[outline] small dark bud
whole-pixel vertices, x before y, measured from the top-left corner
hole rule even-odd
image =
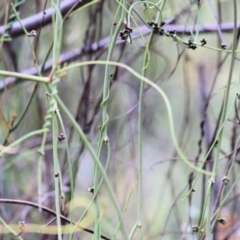
[[[222,42],[221,47],[224,51],[225,50],[227,49],[227,45],[223,43]]]
[[[226,219],[223,218],[216,220],[223,225],[225,225],[227,223]]]
[[[207,41],[203,38],[201,41],[201,46],[203,46],[207,44]]]
[[[193,43],[194,41],[193,37],[192,39],[191,37],[188,41],[189,44]]]
[[[163,21],[162,21],[160,26],[162,27],[163,26],[167,23]]]
[[[159,33],[161,36],[165,34],[165,30],[163,29],[159,29]]]
[[[196,233],[199,232],[199,227],[197,226],[193,226],[192,228],[192,232]]]
[[[130,35],[133,31],[133,30],[130,26],[129,28],[125,22],[124,25],[124,30],[122,30],[119,32],[119,36],[120,36],[122,40],[128,41],[129,34]]]
[[[197,48],[196,44],[191,44],[190,47],[191,49],[195,50]]]
[[[222,179],[222,183],[223,181],[224,185],[227,185],[229,182],[230,181],[228,177],[226,176],[225,175]]]
[[[151,28],[153,24],[151,21],[147,21],[147,23]]]
[[[176,30],[170,30],[169,33],[171,35],[175,35],[176,34]]]
[[[128,33],[132,33],[133,32],[133,28],[126,26],[125,28],[127,32]]]

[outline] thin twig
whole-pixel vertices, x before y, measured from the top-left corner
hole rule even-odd
[[[56,13],[56,9],[50,8],[45,11],[24,19],[21,22],[27,31],[36,30],[49,24],[52,23],[52,18],[55,13]],[[74,6],[74,10],[83,6],[92,1],[88,0],[66,0],[61,3],[59,11],[61,12],[62,16],[65,16],[72,7]],[[11,30],[8,34],[12,38],[20,36],[24,34],[23,28],[19,22],[15,22],[12,26]],[[5,33],[5,26],[0,26],[0,36]],[[43,19],[43,15],[44,13],[44,17]]]
[[[50,214],[51,215],[55,216],[57,215],[56,212],[51,209],[44,206],[40,206],[39,204],[33,202],[22,200],[8,199],[0,198],[0,203],[5,204],[10,204],[23,205],[31,207],[38,209],[40,208],[41,210]],[[70,224],[76,225],[77,224],[66,217],[62,215],[60,215],[61,220],[62,220]],[[94,234],[94,231],[87,228],[82,227],[78,225],[77,226],[78,228],[83,230],[84,231],[89,233]],[[106,240],[110,240],[110,239],[102,235],[101,234],[101,238]]]

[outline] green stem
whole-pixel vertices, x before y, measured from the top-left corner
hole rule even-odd
[[[235,56],[235,52],[237,44],[237,7],[236,0],[234,0],[234,22],[233,37],[233,41],[231,57],[231,61],[230,65],[229,74],[228,78],[227,87],[224,97],[224,101],[222,114],[220,122],[220,126],[225,122],[226,118],[227,109],[229,98],[230,89],[231,85],[232,77],[234,68]],[[213,167],[213,172],[216,172],[217,168],[218,161],[221,149],[221,145],[223,136],[224,125],[223,127],[220,131],[220,135],[219,135],[217,151],[216,156]]]
[[[36,76],[20,73],[8,71],[0,70],[0,76],[9,77],[14,77],[14,78],[26,80],[31,81],[46,83],[49,83],[50,81],[49,77],[46,77]]]
[[[125,69],[131,73],[137,78],[141,81],[143,81],[151,86],[156,89],[156,90],[162,97],[165,103],[169,120],[169,125],[171,137],[175,148],[178,154],[185,164],[196,171],[200,172],[200,173],[208,175],[212,175],[212,172],[207,171],[203,169],[200,167],[195,166],[192,162],[189,161],[180,148],[177,139],[174,127],[173,115],[171,105],[166,94],[164,92],[157,84],[142,76],[137,72],[130,67],[122,63],[117,62],[97,61],[85,61],[87,62],[76,63],[64,68],[58,71],[59,73],[67,71],[73,68],[88,65],[96,65],[94,64],[104,65],[109,64],[107,65],[112,65],[121,67]]]
[[[62,240],[61,221],[60,214],[61,216],[60,208],[61,210],[60,205],[59,187],[59,183],[60,175],[59,168],[58,149],[58,141],[57,137],[58,131],[58,126],[56,116],[54,115],[52,119],[52,126],[53,144],[53,158],[54,168],[54,172],[55,180],[54,178],[55,186],[55,200],[56,214],[57,224],[58,240]]]
[[[83,132],[79,125],[74,118],[62,101],[57,95],[56,98],[59,107],[65,114],[69,119],[71,123],[79,135],[86,148],[89,152],[93,160],[101,174],[106,184],[107,190],[108,191],[110,196],[118,215],[119,221],[121,222],[122,230],[123,235],[124,239],[128,239],[127,232],[124,222],[123,223],[121,212],[114,193],[109,180],[103,167],[99,159],[90,143]]]
[[[110,82],[109,65],[106,64],[105,71],[103,87],[103,100],[101,104],[102,112],[102,124],[96,153],[98,158],[100,158],[100,157],[104,142],[108,144],[108,148],[110,148],[110,144],[108,139],[107,130],[107,126],[109,118],[108,115],[108,103],[110,88]],[[116,27],[112,27],[110,34],[109,51],[108,49],[107,61],[110,61],[111,58],[114,50],[116,41],[120,30],[123,24],[126,13],[125,12],[123,8],[121,11],[121,16]],[[97,212],[95,222],[95,239],[98,240],[100,235],[100,227],[99,216],[98,199],[96,195],[95,198],[94,202],[97,208]],[[94,189],[97,189],[99,184],[98,168],[96,164],[95,163],[94,172]],[[127,1],[123,0],[121,5],[126,6],[126,2]],[[108,155],[107,157],[109,160],[110,156],[110,152],[112,151],[108,151]],[[117,15],[117,14],[120,8],[120,6],[119,6],[115,16],[116,19]]]
[[[6,153],[12,148],[28,138],[31,137],[35,135],[41,134],[47,131],[46,129],[40,129],[42,130],[37,130],[24,135],[24,136],[15,141],[11,144],[7,146],[2,149],[1,149],[0,153],[0,157],[2,157],[4,153]]]

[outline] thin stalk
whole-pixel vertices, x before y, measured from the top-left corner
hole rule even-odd
[[[5,138],[3,145],[5,145],[8,141],[8,139],[11,133],[12,132],[17,128],[22,121],[24,117],[28,111],[29,108],[32,102],[33,98],[34,97],[37,90],[38,84],[37,82],[34,87],[34,89],[26,105],[26,106],[22,112],[19,118],[18,119],[18,120],[9,130]]]
[[[74,191],[73,178],[72,167],[72,163],[70,153],[68,142],[67,138],[66,140],[65,138],[65,145],[67,156],[68,167],[70,182],[70,201],[72,205],[72,201],[71,201],[74,197]],[[60,114],[58,110],[56,113],[64,136],[67,137],[67,136],[64,125],[62,119],[61,115]],[[74,231],[70,234],[69,239],[72,239]],[[70,219],[72,222],[72,211],[70,214]],[[62,206],[64,206],[64,202],[63,201]],[[72,209],[72,206],[70,206],[70,209]]]
[[[9,77],[13,77],[18,79],[22,79],[24,80],[37,82],[44,83],[49,83],[50,81],[49,77],[46,77],[36,76],[20,73],[8,71],[0,70],[0,76]]]
[[[206,210],[209,215],[211,212],[209,206],[210,202],[211,204],[210,198],[211,200],[211,192],[213,187],[213,183],[209,183],[207,190],[205,202],[201,215],[201,220],[200,220],[198,236],[197,238],[198,240],[201,239],[202,235],[204,229],[206,228],[206,230],[209,234],[210,219],[210,215],[208,219],[207,217],[207,223],[205,223],[205,218]]]
[[[222,192],[220,196],[220,203],[218,207],[214,212],[212,218],[211,216],[212,227],[212,231],[213,229],[214,224],[215,226],[215,222],[220,211],[222,206],[223,206],[226,201],[234,188],[237,184],[240,179],[240,174],[233,184],[228,192],[224,198],[223,197],[224,189],[226,189],[226,187],[224,184]],[[225,177],[227,178],[225,179],[229,179],[229,176],[232,170],[233,165],[236,159],[236,158],[238,151],[238,147],[240,140],[240,135],[239,135],[236,142],[234,150],[234,155],[233,153],[232,159],[231,166],[230,164],[229,170]]]
[[[124,238],[122,239],[128,239],[127,232],[124,222],[123,223],[121,212],[114,192],[111,186],[111,184],[102,165],[93,148],[81,128],[67,108],[59,97],[60,96],[56,96],[56,99],[59,107],[68,118],[73,126],[80,137],[87,150],[88,150],[94,162],[97,166],[103,178],[103,179],[106,184],[107,190],[116,210],[118,215],[119,220],[121,223],[122,233]]]
[[[221,182],[222,186],[221,191],[219,196],[216,196],[220,199],[219,200],[217,199],[215,200],[212,213],[214,214],[214,216],[211,220],[212,226],[212,231],[213,231],[216,221],[220,212],[223,199],[223,196],[226,189],[226,185],[228,185],[223,183],[225,182]],[[236,156],[238,152],[238,147],[240,139],[240,135],[239,135],[236,141],[231,162],[230,165],[228,165],[227,169],[226,169],[224,178],[226,178],[226,180],[230,178],[230,174],[231,172],[236,159]],[[239,80],[238,83],[239,85]],[[238,92],[237,90],[236,93]]]
[[[230,107],[229,111],[226,116],[225,121],[221,124],[223,125],[219,125],[219,128],[217,133],[215,139],[212,144],[204,158],[201,165],[200,164],[200,168],[204,168],[203,167],[206,162],[209,155],[213,150],[214,147],[216,146],[217,140],[219,137],[221,131],[227,121],[227,120],[231,113],[233,108],[234,108],[234,104],[235,100],[231,103],[233,104],[230,104],[231,108]],[[191,188],[183,199],[184,199],[189,196],[192,192],[194,188],[200,173],[202,172],[197,172],[196,176],[194,180]],[[212,172],[213,175],[216,174]],[[208,173],[207,175],[209,175]]]
[[[161,96],[163,98],[166,108],[167,112],[170,131],[170,133],[174,146],[175,147],[178,154],[185,164],[192,169],[203,174],[210,175],[211,177],[212,173],[203,169],[200,167],[195,166],[192,162],[190,162],[184,154],[179,146],[176,135],[175,130],[171,105],[166,94],[165,93],[158,85],[147,78],[142,76],[142,75],[137,72],[130,67],[122,63],[109,61],[110,62],[104,61],[87,61],[85,62],[81,62],[73,64],[63,68],[62,69],[57,71],[57,73],[65,72],[71,69],[87,65],[96,65],[94,64],[104,65],[108,64],[109,65],[118,66],[123,68],[130,72],[133,75],[140,81],[143,81],[154,88]]]
[[[137,229],[142,227],[142,205],[143,199],[142,184],[143,178],[142,180],[143,175],[142,168],[143,161],[142,156],[142,149],[143,145],[142,140],[142,116],[143,94],[145,83],[146,82],[142,81],[140,83],[139,97],[138,112],[138,128],[137,126],[138,132],[137,142],[138,150],[138,196],[137,215],[137,219],[135,224],[129,236],[130,240],[132,239]],[[154,32],[152,32],[149,38],[144,55],[143,65],[142,72],[142,76],[145,77],[147,67],[150,61],[150,47],[152,44],[153,39],[154,35]],[[163,8],[163,4],[158,12],[155,22],[157,22],[160,26],[162,21],[162,16],[161,12]]]
[[[231,55],[231,61],[230,66],[228,79],[226,91],[224,97],[224,101],[222,114],[220,122],[220,126],[225,122],[226,118],[227,108],[229,99],[229,95],[231,86],[232,76],[234,68],[235,56],[236,53],[235,52],[237,44],[237,5],[236,0],[233,1],[234,5],[234,9],[233,12],[234,12],[233,16],[234,18],[233,23],[234,21],[233,37],[233,41]],[[223,127],[220,131],[220,133],[218,141],[218,145],[217,149],[216,156],[213,167],[213,172],[216,172],[220,153],[221,149],[221,145],[223,136],[224,125]],[[211,177],[214,178],[214,176]]]
[[[60,217],[61,213],[60,202],[60,191],[63,192],[62,187],[62,178],[59,165],[58,152],[58,141],[57,137],[58,133],[58,124],[55,112],[58,111],[57,102],[56,104],[55,96],[57,96],[57,83],[59,80],[57,77],[53,83],[49,86],[51,90],[51,98],[49,103],[50,107],[49,117],[52,117],[52,125],[53,147],[53,159],[54,163],[55,187],[55,201],[57,225],[58,240],[62,240],[61,218]],[[58,61],[60,53],[62,42],[62,29],[63,23],[62,16],[59,10],[60,6],[60,1],[58,0],[55,1],[51,0],[51,4],[55,11],[55,18],[54,16],[53,21],[54,35],[53,40],[52,63],[52,70],[50,74],[51,78],[55,77],[55,72],[59,66]],[[45,84],[45,90],[47,87]]]
[[[108,106],[108,102],[110,89],[110,82],[109,65],[106,65],[105,70],[104,80],[103,87],[103,100],[101,104],[102,112],[102,124],[96,153],[98,158],[100,158],[101,153],[104,142],[107,143],[110,149],[110,145],[107,134],[107,124],[109,119],[107,110]],[[111,58],[113,53],[119,32],[123,24],[125,17],[126,13],[125,13],[124,9],[121,9],[121,16],[115,29],[112,27],[110,35],[109,50],[108,49],[107,61],[110,61]],[[95,223],[95,239],[98,240],[100,235],[100,222],[98,221],[99,217],[99,212],[97,196],[95,196],[95,198],[94,202],[97,207],[97,211]],[[99,179],[98,168],[95,163],[94,170],[94,189],[98,189]],[[122,6],[126,6],[126,1],[124,0],[122,2]],[[110,152],[112,151],[108,151],[108,155],[107,158],[110,158]],[[117,11],[116,15],[117,17],[118,9]],[[117,8],[120,9],[120,7]]]
[[[82,215],[79,219],[77,223],[77,224],[79,223],[80,225],[80,223],[87,213],[89,209],[94,201],[97,195],[103,180],[102,176],[101,179],[97,188],[98,189],[94,189],[94,193],[93,197],[89,203],[88,207],[85,210]],[[108,143],[108,150],[107,157],[108,155],[105,167],[105,174],[106,172],[106,171],[108,168],[110,161],[110,145]]]
[[[15,230],[10,227],[12,226],[9,226],[0,216],[0,221],[2,224],[3,225],[4,225],[9,232],[10,233],[12,234],[15,239],[24,240],[21,236],[18,236],[18,234]]]
[[[6,37],[5,33],[6,29],[6,26],[4,30],[4,31],[1,37],[0,38],[0,58],[2,58],[2,49],[4,42],[4,38]],[[6,4],[5,12],[4,21],[4,25],[5,27],[8,23],[9,11],[9,4]]]
[[[58,126],[56,116],[53,116],[52,121],[52,125],[53,143],[53,158],[54,168],[54,172],[55,180],[54,178],[55,186],[55,200],[56,214],[57,226],[58,240],[62,240],[61,221],[60,214],[61,216],[60,208],[61,210],[59,202],[60,201],[59,190],[59,178],[60,178],[59,174],[60,174],[59,170],[58,151],[58,140],[57,142]]]
[[[124,207],[124,210],[122,214],[122,217],[124,217],[124,216],[127,211],[128,206],[133,192],[136,186],[137,182],[136,182],[132,188],[127,199],[126,203]],[[115,232],[113,236],[114,240],[115,239],[118,231],[121,225],[120,221]]]
[[[130,28],[131,24],[130,20],[131,16],[132,18],[131,13],[134,9],[132,9],[136,6],[135,5],[139,4],[143,4],[143,2],[139,1],[140,2],[136,2],[131,5],[128,12],[128,25]],[[144,4],[149,4],[156,8],[158,11],[158,13],[160,14],[159,18],[160,16],[160,19],[162,19],[162,15],[161,10],[156,4],[148,1],[144,1]],[[145,22],[138,13],[139,18],[145,23]],[[148,20],[150,20],[149,18]]]
[[[52,73],[54,73],[58,64],[58,61],[60,53],[62,42],[62,33],[63,21],[62,16],[59,10],[60,5],[60,1],[58,0],[56,0],[56,4],[53,0],[51,0],[51,4],[54,9],[56,10],[55,14],[56,14],[55,18],[53,18],[54,36],[52,56]]]
[[[227,110],[229,100],[229,96],[232,78],[232,76],[234,68],[235,57],[235,53],[237,42],[237,5],[236,0],[234,0],[234,11],[233,9],[234,15],[233,13],[234,20],[233,39],[232,51],[231,56],[231,60],[227,85],[227,86],[224,97],[223,108],[219,126],[223,126],[219,130],[218,144],[216,152],[216,156],[213,167],[213,173],[217,171],[217,169],[221,148],[223,137],[223,133],[225,125]],[[207,227],[206,238],[210,237],[211,233],[210,227],[210,221]],[[209,184],[213,184],[215,180],[215,176],[212,175]],[[209,206],[209,210],[210,208],[212,203],[208,202]],[[212,186],[210,190],[213,190]]]
[[[42,194],[42,166],[43,160],[45,153],[45,147],[47,136],[47,134],[49,130],[50,129],[46,128],[46,133],[45,131],[42,137],[41,145],[38,151],[40,155],[38,159],[38,178],[37,176],[38,184],[38,202],[39,206],[41,206],[42,200],[41,200],[43,192]],[[39,207],[39,211],[41,212],[41,210]]]
[[[34,48],[30,39],[28,31],[26,29],[22,23],[21,18],[20,20],[19,16],[18,12],[17,12],[15,7],[13,3],[12,4],[11,3],[12,7],[14,13],[22,28],[24,32],[27,37],[28,42],[30,47],[33,58],[34,65],[37,71],[39,76],[41,76],[41,74],[38,67],[36,55],[34,49]]]
[[[47,213],[54,217],[56,220],[56,212],[51,209],[44,206],[39,206],[37,203],[28,201],[21,200],[11,199],[0,198],[0,203],[3,204],[10,204],[26,206],[33,208],[39,208],[43,209],[43,212]],[[27,226],[25,226],[29,229],[25,229],[25,232],[38,233],[40,230],[42,234],[44,232],[41,230],[48,228],[55,231],[54,232],[52,231],[51,230],[52,234],[56,235],[55,226],[45,226],[34,224],[27,224]],[[62,215],[60,215],[62,221],[69,224],[62,227],[66,234],[69,234],[70,230],[72,229],[73,225],[76,225],[76,223],[72,221],[68,218]],[[83,231],[87,232],[91,234],[95,234],[93,233],[95,232],[83,226],[77,224],[77,228],[76,232]],[[9,231],[8,229],[4,229],[0,224],[0,229],[1,233],[8,233]],[[19,225],[15,224],[11,224],[11,227],[15,229],[19,229]],[[106,240],[110,240],[108,237],[101,235],[101,238]],[[47,230],[46,234],[50,232],[48,231]],[[76,203],[75,206],[78,207],[79,205],[76,206]]]

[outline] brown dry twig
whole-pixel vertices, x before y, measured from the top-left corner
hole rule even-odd
[[[8,204],[23,205],[31,207],[38,209],[40,209],[45,212],[50,214],[51,215],[55,217],[57,215],[56,212],[51,209],[33,202],[21,200],[9,199],[0,198],[0,203],[3,204]],[[61,220],[65,221],[67,223],[76,225],[76,223],[72,221],[68,218],[62,215],[60,215]],[[82,227],[78,225],[76,226],[86,232],[93,234],[94,234],[94,231],[87,228]],[[107,240],[111,240],[105,236],[101,235],[101,238]]]
[[[46,10],[30,17],[23,19],[21,23],[26,29],[29,32],[33,30],[37,30],[40,28],[52,23],[52,16],[56,13],[56,9],[50,8]],[[63,17],[67,14],[70,9],[74,10],[79,8],[91,2],[90,0],[66,0],[61,3],[59,11],[60,11]],[[23,28],[19,22],[14,22],[10,32],[8,33],[12,38],[20,36],[24,34]],[[5,32],[5,26],[0,26],[0,36],[2,36]],[[43,15],[44,13],[44,17],[43,19]]]

